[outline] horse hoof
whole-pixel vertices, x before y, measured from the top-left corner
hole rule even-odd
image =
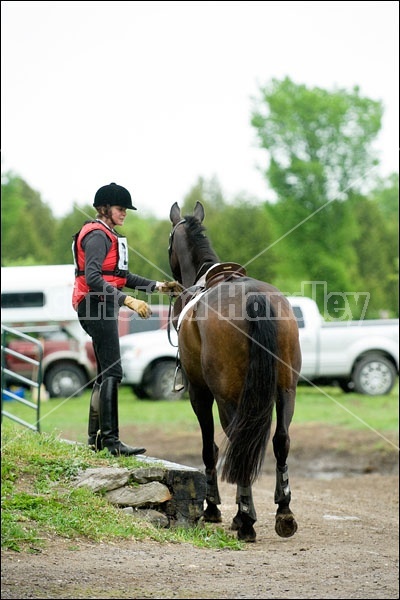
[[[242,530],[244,529],[239,529],[238,532],[237,536],[238,540],[243,541],[247,543],[252,543],[256,541],[256,533],[253,527],[250,528],[245,531]]]
[[[230,528],[233,531],[238,531],[242,526],[242,520],[237,516],[235,516],[232,521]]]
[[[293,515],[294,514],[277,514],[275,522],[275,530],[277,534],[281,537],[286,538],[293,536],[296,532],[298,527]]]
[[[253,520],[245,518],[242,519],[238,513],[233,519],[231,524],[230,529],[237,532],[237,536],[238,540],[246,542],[255,542],[256,538],[256,533],[253,526]]]
[[[206,507],[208,508],[203,511],[203,517],[204,521],[212,523],[218,523],[222,522],[221,512],[218,508],[214,507],[216,508]]]

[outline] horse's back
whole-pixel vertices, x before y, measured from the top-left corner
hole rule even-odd
[[[297,322],[288,299],[275,287],[268,283],[247,277],[243,277],[231,282],[223,282],[209,289],[189,311],[183,319],[179,335],[180,352],[183,365],[191,380],[195,379],[200,383],[215,381],[215,386],[224,390],[233,395],[242,384],[248,367],[249,357],[249,345],[250,317],[246,313],[249,300],[253,303],[257,320],[257,307],[261,305],[260,298],[266,298],[267,313],[259,316],[260,320],[269,320],[276,329],[278,348],[278,376],[281,381],[291,387],[296,384],[300,365],[300,353]]]

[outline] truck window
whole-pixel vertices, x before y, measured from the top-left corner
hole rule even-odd
[[[137,315],[133,315],[129,321],[129,333],[136,333],[155,330],[161,328],[162,324],[160,319],[157,314],[152,314],[149,319],[142,319]]]
[[[292,306],[293,311],[295,316],[297,320],[298,326],[300,328],[304,328],[305,324],[304,323],[304,318],[302,310],[299,306]]]
[[[13,308],[23,308],[44,307],[45,303],[45,298],[43,292],[19,292],[17,293],[2,293],[1,298],[2,308],[6,309]]]

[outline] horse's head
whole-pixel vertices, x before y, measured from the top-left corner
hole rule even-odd
[[[210,245],[209,241],[204,234],[205,229],[202,224],[205,214],[203,205],[199,202],[196,203],[192,216],[187,215],[182,217],[180,209],[176,201],[172,206],[170,212],[170,219],[173,226],[170,234],[169,243],[169,258],[170,266],[173,277],[187,288],[193,285],[199,277],[199,270],[206,262],[210,264],[214,262],[218,262],[218,258],[215,254]]]

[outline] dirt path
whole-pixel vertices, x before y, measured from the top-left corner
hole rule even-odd
[[[274,531],[274,467],[269,448],[264,472],[253,489],[258,518],[256,525],[257,542],[249,545],[242,551],[196,549],[189,545],[130,542],[107,544],[76,543],[61,539],[49,540],[46,550],[36,555],[2,552],[2,598],[63,598],[67,599],[116,598],[124,599],[141,598],[279,599],[348,598],[399,598],[398,547],[398,454],[394,446],[396,439],[384,440],[369,432],[349,433],[339,429],[297,426],[292,428],[292,446],[289,463],[292,492],[292,509],[300,526],[295,536],[288,539],[279,538]],[[151,433],[151,455],[199,467],[199,439],[197,434],[170,435],[160,431]],[[234,486],[221,483],[223,526],[228,528],[236,511]],[[122,438],[127,440],[143,439],[143,433],[124,430]]]

